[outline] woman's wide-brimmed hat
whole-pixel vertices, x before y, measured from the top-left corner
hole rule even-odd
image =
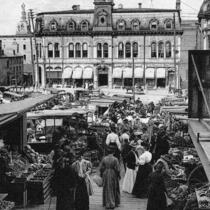
[[[134,148],[135,148],[139,145],[137,143],[133,142],[132,141],[129,145]]]

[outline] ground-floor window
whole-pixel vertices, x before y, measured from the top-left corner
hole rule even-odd
[[[107,86],[108,84],[108,74],[99,74],[98,79],[98,85],[101,86]]]
[[[132,86],[133,85],[132,78],[125,78],[124,80],[124,84],[125,88],[127,86]]]
[[[83,79],[74,79],[74,87],[82,87],[83,85]]]
[[[155,85],[155,79],[146,79],[146,83],[148,87],[154,87]]]
[[[83,81],[83,85],[85,89],[89,89],[89,87],[93,85],[93,79],[84,79]]]
[[[144,83],[143,78],[135,78],[135,86],[139,88],[140,87],[144,86]]]
[[[68,86],[74,85],[73,84],[73,80],[69,78],[70,79],[64,79],[64,84]]]
[[[114,87],[119,86],[121,87],[123,84],[123,80],[118,78],[114,78],[113,81],[113,86],[116,86]]]

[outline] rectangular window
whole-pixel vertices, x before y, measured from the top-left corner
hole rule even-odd
[[[26,46],[27,45],[23,44],[23,50],[26,50]]]
[[[19,44],[17,44],[17,53],[19,53]]]
[[[24,61],[26,60],[26,55],[23,55]]]
[[[88,56],[88,51],[87,50],[83,50],[83,58],[87,58]]]

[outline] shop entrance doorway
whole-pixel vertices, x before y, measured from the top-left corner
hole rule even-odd
[[[108,86],[108,74],[99,74],[98,85],[101,86]]]
[[[166,84],[166,80],[163,78],[158,78],[157,81],[157,87],[165,88]]]

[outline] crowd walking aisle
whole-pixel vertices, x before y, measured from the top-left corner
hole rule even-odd
[[[140,199],[133,197],[133,195],[127,193],[123,193],[122,190],[122,184],[123,180],[122,178],[120,182],[121,196],[121,203],[119,207],[114,209],[117,210],[146,210],[147,204],[147,199]],[[102,187],[98,187],[93,181],[93,188],[94,192],[93,196],[90,196],[90,210],[105,210],[104,206],[103,208],[102,205]],[[54,197],[53,196],[50,207],[49,209],[49,200],[46,204],[38,206],[37,205],[33,207],[29,207],[22,209],[18,208],[18,210],[55,210],[56,208],[56,198]]]

